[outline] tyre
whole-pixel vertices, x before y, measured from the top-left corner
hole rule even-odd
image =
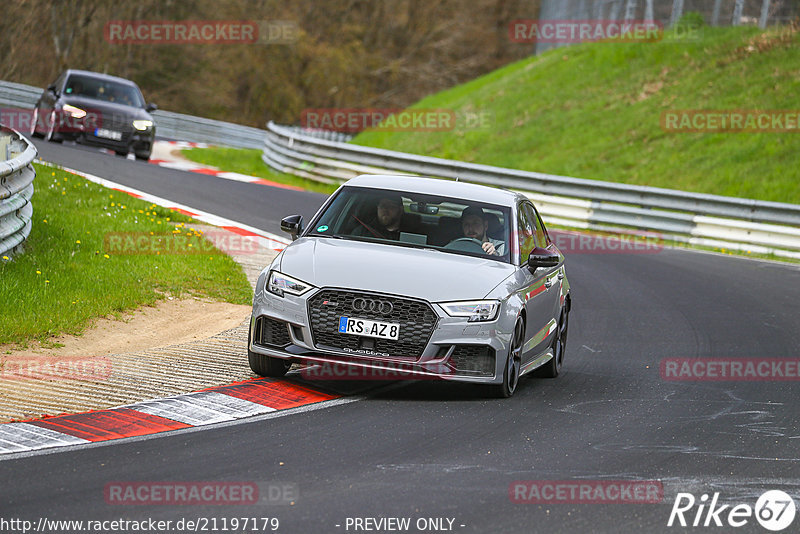
[[[563,362],[566,346],[569,317],[569,304],[566,304],[562,310],[560,316],[556,335],[554,338],[552,346],[554,356],[549,362],[537,370],[536,374],[541,377],[548,378],[555,378],[560,374]]]
[[[55,132],[56,126],[56,119],[57,115],[54,109],[50,114],[46,131],[44,138],[47,142],[62,143],[62,138]]]
[[[503,376],[503,383],[494,387],[498,397],[507,398],[513,396],[519,382],[521,365],[521,356],[525,335],[525,323],[520,315],[516,321]]]
[[[127,149],[123,151],[119,150],[115,150],[116,155],[119,156],[123,157],[127,157],[128,153]]]
[[[135,153],[136,160],[149,161],[151,154],[149,153]]]
[[[291,366],[291,362],[279,358],[275,358],[259,354],[248,350],[248,359],[251,370],[256,374],[263,377],[283,377],[287,373]]]
[[[36,128],[39,120],[39,112],[38,107],[34,109],[32,115],[30,133],[31,137],[37,137],[42,138],[43,134],[39,133]]]

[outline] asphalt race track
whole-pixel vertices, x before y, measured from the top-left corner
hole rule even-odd
[[[554,380],[525,378],[513,399],[496,400],[477,387],[429,382],[378,384],[354,402],[281,416],[112,442],[99,446],[0,460],[0,508],[4,517],[88,520],[277,517],[282,533],[358,532],[353,518],[411,518],[410,532],[665,532],[686,531],[765,532],[753,516],[741,529],[666,526],[677,493],[718,494],[719,505],[754,504],[765,490],[781,490],[800,499],[800,418],[798,381],[672,381],[661,378],[660,363],[667,358],[799,358],[800,346],[800,268],[708,253],[667,250],[646,254],[571,254],[567,262],[574,300],[563,375]],[[278,220],[291,212],[312,216],[324,196],[166,169],[81,148],[36,142],[42,158],[278,234]],[[116,505],[105,502],[104,489],[109,482],[248,481],[263,485],[289,484],[297,493],[293,501],[247,505]],[[663,489],[662,503],[514,503],[508,490],[515,481],[566,481],[658,481]],[[419,518],[449,518],[440,525],[416,530]],[[687,522],[694,520],[697,507],[686,513]],[[788,531],[797,532],[799,517]]]

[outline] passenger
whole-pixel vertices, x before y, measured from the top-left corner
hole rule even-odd
[[[472,206],[464,209],[461,216],[461,224],[464,237],[476,239],[482,243],[482,247],[485,252],[490,255],[502,256],[505,252],[505,244],[503,241],[490,238],[486,234],[489,224],[488,219],[482,208]]]
[[[387,196],[381,197],[378,203],[375,215],[366,220],[362,220],[355,216],[359,224],[351,234],[357,236],[374,237],[393,240],[399,240],[401,224],[403,217],[403,204],[401,196]]]

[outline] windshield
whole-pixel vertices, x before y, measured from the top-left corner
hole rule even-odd
[[[64,94],[70,96],[80,96],[140,108],[144,107],[144,101],[140,92],[136,86],[103,79],[80,75],[71,75],[68,80],[64,90]]]
[[[369,188],[346,187],[341,189],[324,211],[310,226],[306,235],[375,242],[397,246],[434,249],[449,253],[494,259],[510,263],[509,242],[509,208],[456,198]]]

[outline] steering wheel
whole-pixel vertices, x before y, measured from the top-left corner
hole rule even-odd
[[[444,249],[475,253],[486,253],[483,249],[483,244],[479,239],[466,237],[462,237],[454,240],[447,244]]]

